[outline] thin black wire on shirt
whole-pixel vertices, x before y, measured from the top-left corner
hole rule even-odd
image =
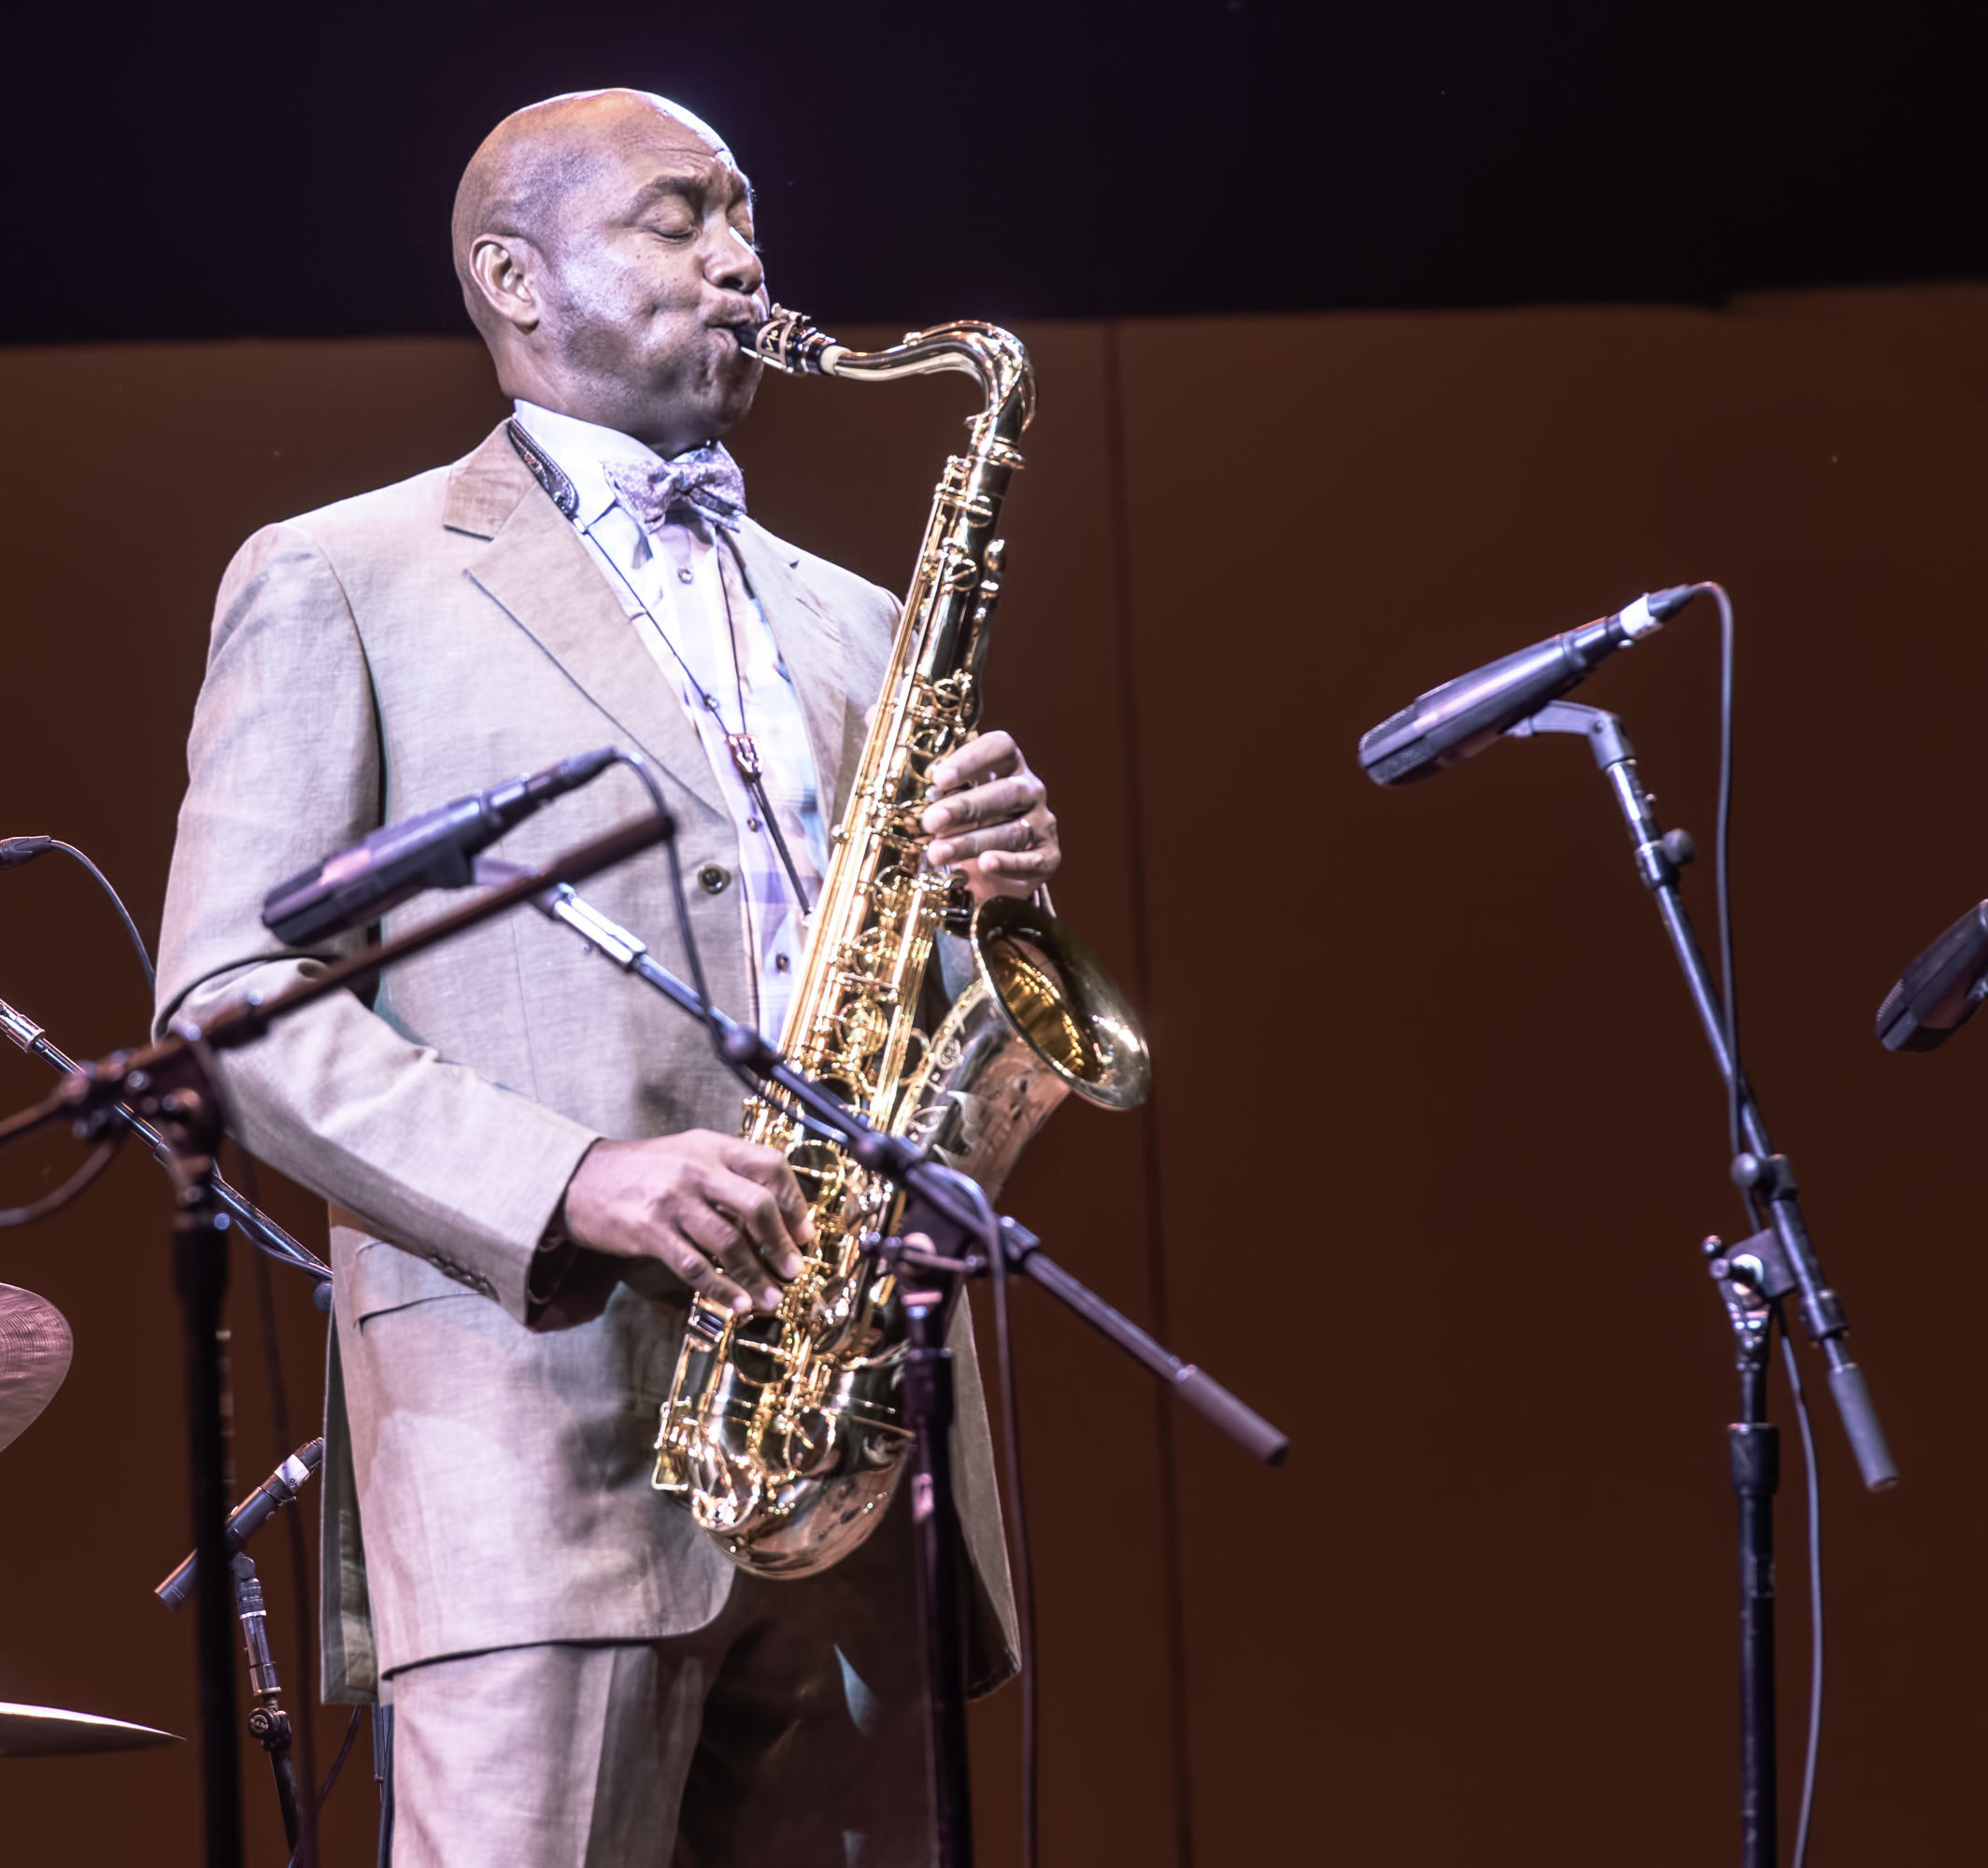
[[[595,541],[602,555],[682,669],[703,706],[722,720],[717,702],[703,685],[619,564]],[[741,729],[745,730],[746,717],[742,672],[729,600],[720,567],[719,583],[725,604],[730,645],[733,663]]]
[[[810,903],[795,862],[777,820],[764,781],[763,769],[753,747],[755,771],[748,775],[742,771],[760,808],[764,828],[771,838],[793,890],[800,913],[804,917],[810,913]],[[734,668],[741,736],[751,745],[746,718],[736,629],[721,560],[718,569],[718,580]]]
[[[748,774],[734,755],[734,764],[762,814],[760,819],[773,842],[794,893],[800,913],[804,916],[810,912],[810,904],[795,861],[779,827],[761,774]],[[721,731],[724,724],[718,701],[704,686],[632,582],[609,553],[597,544],[597,548],[682,670],[703,707],[717,720]],[[741,738],[749,741],[736,628],[720,561],[717,577],[726,615],[727,635],[734,669]]]

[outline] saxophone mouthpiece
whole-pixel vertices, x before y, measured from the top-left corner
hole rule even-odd
[[[847,347],[832,341],[803,316],[775,304],[765,322],[739,327],[741,347],[781,371],[793,375],[835,375],[839,360],[849,353]]]

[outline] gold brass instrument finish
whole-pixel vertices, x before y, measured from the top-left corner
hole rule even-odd
[[[1150,1070],[1137,1017],[1087,952],[1043,906],[996,899],[971,914],[964,888],[923,862],[930,768],[972,733],[981,707],[981,674],[1002,574],[998,517],[1035,396],[1027,349],[1010,333],[978,321],[947,324],[869,354],[838,346],[799,316],[777,307],[744,342],[782,371],[877,381],[949,370],[973,375],[985,393],[966,450],[945,463],[849,804],[838,829],[782,1039],[783,1052],[882,1128],[912,1139],[995,1194],[1028,1139],[1071,1090],[1103,1107],[1129,1108],[1144,1099]],[[826,1568],[860,1544],[885,1514],[910,1443],[897,1406],[905,1332],[895,1276],[866,1242],[888,1234],[899,1205],[896,1188],[864,1172],[839,1145],[808,1134],[775,1104],[748,1100],[743,1133],[786,1153],[809,1200],[816,1238],[774,1314],[744,1317],[694,1298],[657,1443],[656,1488],[682,1499],[736,1564],[765,1577],[800,1577]],[[973,977],[930,1032],[916,1024],[926,975],[949,920],[966,930]]]

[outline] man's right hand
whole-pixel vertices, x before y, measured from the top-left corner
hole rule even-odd
[[[815,1238],[804,1197],[785,1157],[773,1149],[711,1131],[691,1130],[643,1141],[600,1139],[589,1150],[568,1185],[562,1208],[565,1230],[577,1243],[612,1255],[656,1258],[695,1292],[738,1313],[776,1308],[781,1294],[767,1273],[791,1279],[802,1267],[801,1252]]]

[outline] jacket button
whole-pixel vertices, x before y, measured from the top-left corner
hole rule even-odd
[[[722,892],[731,881],[729,870],[714,863],[703,866],[698,872],[698,883],[706,893],[715,896]]]

